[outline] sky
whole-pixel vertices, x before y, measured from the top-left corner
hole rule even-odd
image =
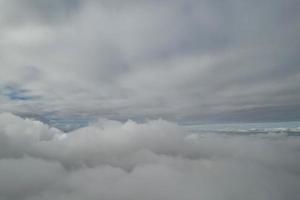
[[[8,112],[24,117],[31,117],[57,127],[64,126],[81,127],[99,118],[123,121],[130,119],[137,121],[145,121],[149,119],[162,119],[184,124],[232,122],[300,121],[300,39],[300,2],[296,0],[253,0],[249,1],[231,0],[101,0],[21,0],[0,0],[0,112]]]
[[[300,200],[300,170],[300,0],[0,0],[0,200],[190,200]]]

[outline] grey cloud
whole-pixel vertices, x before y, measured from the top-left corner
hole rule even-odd
[[[160,1],[114,0],[89,1],[73,0],[38,0],[10,1],[0,1],[0,200],[60,200],[93,199],[116,200],[178,199],[237,200],[243,199],[282,200],[299,200],[300,173],[298,128],[293,129],[293,134],[283,131],[268,130],[261,133],[242,132],[227,134],[211,131],[206,132],[190,131],[174,122],[191,124],[204,122],[285,121],[299,120],[300,82],[299,57],[299,0],[260,0],[249,1],[227,0],[164,0]]]
[[[298,1],[291,0],[261,1],[244,2],[233,0],[221,1],[167,1],[50,1],[26,1],[22,3],[3,1],[1,8],[6,11],[0,13],[7,22],[1,24],[1,74],[1,85],[16,84],[29,91],[32,96],[42,97],[34,102],[13,102],[2,96],[0,110],[19,114],[45,117],[50,113],[55,113],[57,118],[94,118],[101,117],[120,120],[135,119],[143,121],[148,118],[163,118],[180,122],[192,120],[196,123],[207,116],[217,119],[219,114],[229,119],[232,113],[273,107],[284,108],[291,106],[298,111],[299,91],[299,26]],[[22,20],[12,26],[12,16],[25,16],[26,22]],[[250,115],[244,114],[242,121],[256,120]],[[298,120],[297,115],[290,114],[285,120]],[[266,121],[277,120],[270,114],[266,114]],[[280,115],[282,111],[273,114]]]
[[[45,161],[28,157],[17,159],[0,159],[0,174],[1,178],[0,185],[1,186],[0,193],[0,198],[5,200],[20,199],[24,199],[31,198],[32,195],[37,195],[46,190],[58,180],[63,176],[64,171],[62,167],[58,163],[50,162]]]
[[[80,0],[68,0],[56,1],[58,0],[50,1],[27,0],[21,1],[22,2],[13,0],[8,2],[4,0],[0,0],[0,4],[3,8],[1,14],[2,18],[1,18],[0,22],[4,23],[7,25],[11,25],[16,26],[24,24],[37,23],[56,23],[61,22],[62,19],[67,19],[75,12],[79,9],[80,5]]]

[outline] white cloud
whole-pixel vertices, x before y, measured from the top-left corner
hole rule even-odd
[[[131,121],[124,123],[106,120],[100,120],[86,127],[71,132],[66,135],[41,123],[9,114],[0,114],[0,121],[1,152],[0,157],[0,199],[10,200],[15,199],[45,200],[56,199],[119,199],[150,199],[206,199],[210,200],[225,199],[261,199],[265,200],[282,199],[295,200],[299,198],[298,189],[300,185],[299,138],[290,136],[277,137],[261,135],[234,135],[202,134],[198,136],[175,124],[161,120],[151,121],[141,124]]]

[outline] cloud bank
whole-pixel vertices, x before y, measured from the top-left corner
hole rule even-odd
[[[179,200],[183,199],[192,200],[200,199],[215,200],[237,200],[242,199],[251,200],[255,199],[268,200],[295,200],[300,198],[299,192],[300,182],[300,139],[296,136],[289,136],[277,134],[235,135],[225,135],[210,133],[200,133],[190,132],[181,126],[162,120],[149,121],[145,123],[137,123],[133,121],[128,121],[124,123],[101,119],[85,128],[78,129],[67,134],[40,122],[29,119],[24,119],[8,113],[2,113],[0,117],[0,200],[48,200],[52,199],[63,200],[99,199],[110,200],[126,199],[130,200],[151,199],[163,200],[168,199]]]
[[[130,118],[138,121],[160,118],[179,122],[196,123],[200,121],[287,121],[300,119],[300,79],[299,56],[300,42],[299,9],[300,5],[298,0],[254,0],[250,1],[226,0],[221,2],[213,0],[164,0],[160,1],[132,0],[60,0],[45,0],[41,2],[36,0],[25,0],[21,2],[14,0],[0,0],[0,111],[12,112],[24,116],[32,116],[55,125],[54,119],[95,118],[100,117],[124,121]],[[7,88],[14,89],[8,93]]]

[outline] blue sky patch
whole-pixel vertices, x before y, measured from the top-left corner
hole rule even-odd
[[[5,87],[1,89],[1,94],[4,96],[8,97],[10,100],[15,101],[27,101],[32,100],[38,98],[35,96],[30,95],[30,90],[24,89],[14,86],[5,86]]]

